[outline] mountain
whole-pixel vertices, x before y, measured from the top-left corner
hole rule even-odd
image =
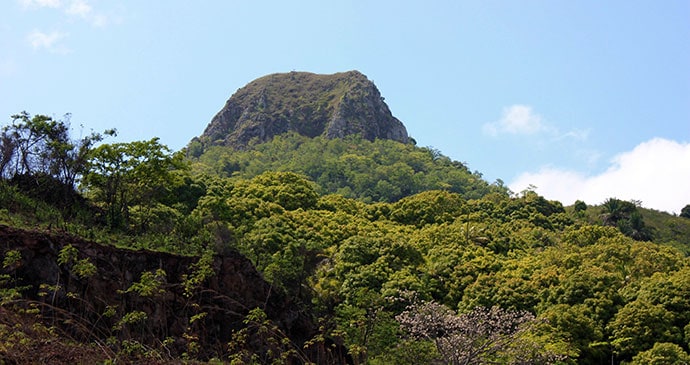
[[[248,179],[268,171],[290,171],[306,176],[317,184],[319,194],[336,194],[365,201],[394,201],[426,190],[441,189],[459,193],[466,199],[478,198],[492,191],[503,193],[505,189],[499,184],[493,186],[482,179],[480,173],[472,173],[464,163],[451,160],[432,148],[418,147],[408,135],[404,124],[393,116],[376,86],[357,70],[329,75],[322,75],[304,72],[293,72],[268,75],[253,81],[233,94],[222,109],[211,121],[201,136],[193,139],[188,145],[187,154],[196,170],[219,176]]]
[[[374,85],[358,72],[323,76],[299,73],[267,76],[238,91],[202,136],[192,141],[185,156],[158,143],[158,139],[92,146],[93,139],[73,141],[62,133],[70,128],[47,117],[24,114],[13,125],[0,130],[0,150],[6,151],[0,172],[0,363],[92,363],[371,364],[506,363],[557,364],[690,364],[690,219],[641,208],[638,202],[609,199],[598,207],[579,202],[570,208],[528,190],[512,194],[499,180],[489,185],[479,173],[431,148],[403,142],[408,138],[401,123],[391,116]],[[81,181],[78,192],[72,182]]]
[[[225,105],[215,116],[198,139],[204,147],[215,145],[231,146],[235,149],[245,149],[252,141],[263,142],[271,140],[275,136],[291,131],[309,137],[324,136],[328,138],[340,138],[350,135],[357,134],[370,141],[377,139],[389,139],[407,143],[409,139],[406,129],[402,122],[393,116],[376,86],[364,75],[356,70],[328,75],[322,75],[304,72],[295,72],[272,74],[256,79],[232,95]]]

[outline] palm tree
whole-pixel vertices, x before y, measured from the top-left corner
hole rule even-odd
[[[608,198],[602,205],[603,212],[601,216],[603,225],[616,226],[618,221],[622,218],[621,203],[620,199],[612,198]]]
[[[619,221],[623,219],[628,219],[632,213],[636,211],[636,207],[633,203],[625,201],[620,200],[615,198],[608,198],[602,205],[603,213],[601,217],[603,225],[612,226],[617,226]]]

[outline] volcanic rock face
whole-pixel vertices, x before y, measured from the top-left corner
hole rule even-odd
[[[186,292],[184,281],[194,273],[199,257],[188,257],[158,252],[126,250],[98,244],[67,235],[22,230],[0,225],[0,256],[6,257],[9,251],[19,252],[20,260],[0,267],[0,275],[22,289],[23,299],[14,302],[30,304],[41,309],[41,315],[51,323],[62,324],[74,339],[103,341],[111,335],[125,340],[133,339],[152,346],[168,338],[176,340],[169,350],[184,352],[187,344],[184,336],[195,335],[201,349],[199,356],[218,356],[212,350],[221,348],[232,340],[232,331],[245,327],[244,317],[252,308],[261,308],[295,344],[301,344],[315,334],[316,327],[309,315],[288,298],[272,289],[246,258],[235,252],[215,255],[209,265],[213,273],[192,292]],[[79,262],[91,262],[96,270],[86,278],[76,274],[74,268],[79,263],[61,263],[59,257],[68,244],[78,251]],[[149,295],[141,295],[128,289],[144,278],[144,273],[160,270],[164,270],[163,277],[158,277],[160,288]],[[145,313],[145,319],[133,328],[125,327],[116,329],[128,313]],[[266,351],[260,345],[252,344],[257,352]],[[195,322],[191,319],[203,312],[203,318]]]
[[[367,140],[382,139],[390,139],[407,143],[409,138],[404,125],[392,115],[375,85],[357,70],[329,75],[320,75],[302,72],[294,72],[264,76],[239,89],[226,103],[222,110],[215,116],[199,139],[204,146],[223,145],[243,150],[252,142],[265,142],[280,134],[292,131],[309,137],[324,136],[328,138],[339,138],[357,133]]]

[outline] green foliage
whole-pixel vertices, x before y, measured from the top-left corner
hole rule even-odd
[[[13,272],[21,263],[21,253],[16,250],[9,250],[4,253],[3,260],[3,267],[5,273],[0,274],[0,307],[12,303],[22,297],[22,292],[30,288],[30,286],[22,286],[18,285],[16,273],[10,275],[9,272]]]
[[[620,231],[626,235],[635,239],[644,241],[652,239],[652,232],[646,226],[642,216],[638,209],[636,202],[628,202],[613,198],[608,198],[602,205],[603,212],[602,217],[602,223],[605,225],[618,227]]]
[[[629,364],[632,365],[682,365],[690,363],[690,355],[679,346],[672,343],[657,342],[651,349],[638,353]]]
[[[70,267],[70,271],[80,278],[89,278],[96,274],[97,268],[88,258],[78,259],[78,250],[70,244],[68,244],[61,249],[58,255],[58,264]]]
[[[661,305],[655,305],[643,300],[637,300],[628,304],[617,312],[613,320],[609,323],[608,328],[612,334],[612,343],[617,353],[623,356],[631,356],[642,351],[649,349],[657,342],[676,342],[680,340],[681,336],[677,328],[673,327],[674,315]]]
[[[366,201],[384,201],[391,202],[426,190],[441,189],[460,194],[466,199],[480,197],[492,191],[507,192],[505,188],[489,185],[476,173],[471,173],[464,164],[450,159],[429,148],[421,148],[389,140],[367,141],[355,136],[340,139],[312,138],[289,133],[275,137],[272,141],[253,146],[247,151],[237,151],[224,147],[216,146],[208,148],[193,164],[195,170],[228,177],[249,179],[266,171],[290,171],[304,175],[316,183],[320,194],[337,194]]]
[[[360,201],[346,198],[344,196],[336,194],[330,194],[320,197],[317,203],[316,209],[321,210],[326,210],[332,212],[338,212],[348,214],[354,216],[362,216],[368,206]]]
[[[140,205],[139,211],[151,209],[171,192],[171,183],[174,179],[173,169],[185,169],[181,154],[171,154],[167,147],[159,143],[158,138],[154,138],[148,141],[138,141],[127,143],[102,144],[89,153],[88,164],[88,171],[84,177],[84,187],[91,198],[97,203],[101,204],[106,213],[106,219],[110,226],[116,228],[126,227],[130,222],[139,227],[141,231],[145,231],[150,223],[147,221],[148,213],[139,214],[140,220],[132,222],[130,210],[134,205]]]
[[[575,212],[581,212],[587,210],[587,205],[584,201],[578,200],[574,202],[574,208]]]
[[[648,227],[652,234],[652,240],[656,243],[670,245],[686,253],[686,255],[690,255],[690,219],[679,218],[667,213],[648,209],[638,209],[644,220],[645,225]]]
[[[0,211],[0,221],[15,226],[56,225],[61,224],[67,218],[55,207],[39,199],[33,198],[20,191],[18,187],[10,185],[7,181],[0,180],[0,204],[3,208]]]
[[[87,257],[75,263],[72,269],[77,276],[83,278],[88,278],[94,276],[97,271],[96,266],[89,261]]]
[[[403,224],[413,224],[420,227],[428,224],[450,222],[454,221],[455,218],[468,212],[464,199],[459,194],[436,190],[424,192],[402,199],[394,204],[391,214],[391,219]]]
[[[70,114],[65,115],[62,121],[43,115],[32,116],[25,112],[12,116],[12,124],[3,127],[0,131],[0,178],[2,182],[0,200],[4,200],[1,205],[9,208],[8,212],[18,214],[28,221],[35,220],[50,226],[64,225],[64,220],[80,220],[82,225],[95,223],[86,201],[75,191],[75,187],[86,171],[87,157],[94,145],[102,140],[105,136],[93,132],[79,139],[73,139],[70,135]],[[104,131],[104,135],[115,135],[115,130]],[[8,190],[8,186],[16,187],[14,192]]]
[[[70,363],[85,364],[108,363],[114,357],[109,349],[93,344],[86,344],[78,342],[51,326],[38,320],[35,315],[18,313],[11,311],[6,308],[0,308],[0,359],[7,364],[39,364]]]
[[[60,251],[58,255],[58,261],[57,259],[58,264],[63,265],[67,265],[77,261],[78,254],[78,250],[74,246],[70,245],[65,245]]]
[[[312,209],[316,204],[318,199],[318,195],[314,189],[313,184],[306,178],[297,174],[288,172],[265,172],[246,182],[241,182],[235,185],[233,192],[233,196],[241,196],[247,198],[256,198],[263,201],[277,204],[287,210],[294,210],[299,208],[306,209]]]
[[[386,289],[392,290],[391,294],[397,295],[395,279],[403,279],[395,273],[402,271],[408,273],[404,277],[414,278],[417,273],[417,267],[423,262],[423,258],[417,249],[408,243],[396,240],[392,236],[382,237],[355,236],[343,241],[335,258],[336,264],[334,268],[335,275],[342,282],[340,294],[345,302],[358,303],[362,292],[372,290],[386,295]],[[420,281],[412,280],[414,287],[407,289],[422,289]]]
[[[395,346],[390,348],[384,353],[375,356],[369,359],[368,363],[375,365],[397,364],[402,365],[416,365],[433,364],[435,360],[439,357],[436,347],[432,341],[428,341],[408,339],[401,339]]]
[[[690,204],[688,204],[681,209],[680,217],[689,218],[690,218]]]
[[[300,348],[291,342],[290,338],[281,331],[276,324],[272,322],[262,310],[258,308],[253,308],[246,316],[244,320],[245,327],[233,333],[232,338],[229,344],[229,348],[231,355],[229,357],[230,364],[282,364],[291,363],[295,360],[305,364],[306,359]],[[250,342],[256,343],[260,343],[262,348],[267,350],[262,353],[258,353],[251,350],[249,346]]]
[[[356,363],[432,363],[449,352],[434,339],[407,337],[397,319],[415,299],[440,304],[452,314],[448,324],[480,307],[530,315],[535,324],[515,345],[488,359],[506,363],[548,363],[528,357],[544,352],[567,356],[566,363],[597,364],[614,362],[651,363],[683,361],[690,338],[690,220],[642,208],[637,203],[610,199],[598,207],[582,203],[566,208],[531,191],[510,196],[501,182],[491,186],[461,163],[452,161],[435,150],[389,141],[368,141],[352,137],[332,140],[285,135],[241,152],[212,146],[202,154],[190,144],[191,170],[180,153],[172,153],[157,140],[103,145],[89,151],[90,164],[82,183],[88,198],[83,215],[102,216],[109,227],[85,224],[99,221],[92,216],[79,220],[6,181],[0,182],[0,220],[8,224],[68,228],[86,238],[120,246],[198,256],[198,260],[186,270],[180,287],[188,306],[188,326],[181,337],[171,339],[161,330],[159,342],[169,344],[155,350],[142,339],[161,299],[172,293],[165,267],[144,272],[126,291],[127,307],[98,307],[99,320],[115,326],[120,339],[110,345],[125,358],[158,359],[177,341],[182,343],[187,361],[216,350],[202,348],[205,323],[211,320],[211,312],[193,302],[209,294],[201,289],[215,274],[214,257],[237,251],[249,258],[270,285],[272,293],[320,319],[322,328],[309,346],[324,346],[328,340],[343,344]],[[302,343],[291,343],[285,327],[257,309],[249,313],[242,328],[233,329],[232,356],[219,350],[213,355],[236,363],[305,361]],[[14,270],[22,265],[24,251],[3,249],[3,265],[0,277],[2,304],[20,303],[26,291]],[[98,268],[70,244],[58,252],[57,263],[76,277],[94,279]],[[64,292],[69,284],[51,282],[35,287],[41,298]],[[253,352],[258,342],[271,352]],[[76,292],[69,292],[70,300],[79,301]],[[535,350],[527,355],[516,350]]]
[[[196,263],[191,266],[192,271],[190,274],[183,276],[184,296],[191,297],[203,282],[215,274],[213,266],[214,256],[215,252],[207,248]]]
[[[3,258],[3,266],[1,266],[5,269],[11,268],[19,264],[21,260],[21,253],[17,250],[8,250],[5,254]]]
[[[163,288],[166,281],[166,272],[162,269],[157,269],[155,272],[149,271],[142,273],[140,281],[132,284],[125,292],[126,293],[134,292],[143,297],[150,297],[162,294],[166,291]]]
[[[0,177],[5,177],[21,175],[44,175],[53,177],[68,186],[73,187],[77,180],[84,172],[86,165],[86,157],[93,145],[104,139],[101,134],[93,133],[79,140],[72,140],[70,136],[69,114],[65,115],[65,120],[56,120],[44,115],[38,115],[32,116],[26,112],[11,116],[13,120],[11,125],[3,127],[0,133],[0,148],[2,155],[0,162]],[[115,135],[115,130],[104,131],[106,135]]]
[[[554,331],[569,340],[571,346],[580,359],[595,359],[605,357],[604,351],[591,344],[600,343],[604,337],[604,331],[599,322],[592,318],[592,308],[585,304],[577,304],[573,305],[563,304],[557,304],[548,307],[541,315],[552,327]]]
[[[126,326],[140,324],[146,320],[148,316],[145,312],[141,311],[133,311],[125,314],[117,323],[114,327],[115,330],[122,330]]]

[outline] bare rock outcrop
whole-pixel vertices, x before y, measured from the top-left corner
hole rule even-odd
[[[222,109],[217,113],[198,140],[205,146],[216,145],[230,146],[236,149],[243,149],[254,142],[265,142],[277,135],[291,131],[309,137],[324,136],[328,138],[340,138],[357,133],[367,140],[390,139],[406,143],[409,139],[405,126],[393,116],[376,86],[364,75],[357,70],[329,75],[321,75],[303,72],[294,72],[268,75],[253,81],[233,94]]]
[[[12,301],[17,305],[37,309],[44,320],[62,328],[73,338],[88,343],[103,343],[108,339],[135,340],[147,346],[155,347],[168,340],[174,340],[166,346],[174,357],[190,350],[191,341],[195,341],[200,358],[217,357],[233,338],[232,333],[248,326],[244,321],[251,309],[259,308],[265,312],[267,317],[298,349],[316,333],[316,327],[310,315],[287,297],[273,290],[248,259],[236,252],[215,255],[201,268],[199,258],[141,250],[137,251],[102,245],[62,233],[53,233],[25,230],[0,225],[0,253],[5,260],[0,272],[4,289],[16,288],[22,295]],[[265,352],[264,344],[250,339],[246,344],[257,353]],[[74,257],[66,258],[65,246],[72,250]],[[201,270],[206,270],[206,274],[196,281]],[[96,271],[84,272],[91,264]],[[145,273],[151,273],[146,283]]]

